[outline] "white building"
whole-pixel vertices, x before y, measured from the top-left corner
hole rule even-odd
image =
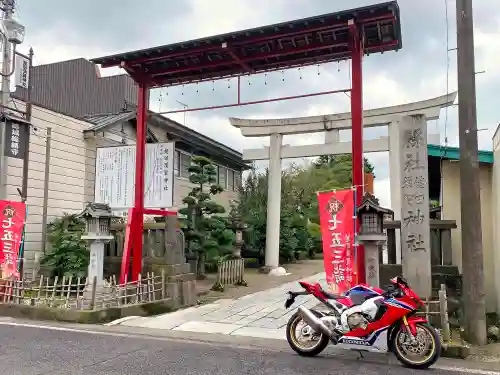
[[[34,67],[33,76],[33,105],[31,122],[34,129],[31,134],[29,147],[28,204],[28,222],[25,243],[25,274],[31,275],[42,251],[42,244],[47,133],[49,127],[51,132],[48,183],[47,222],[66,213],[74,213],[83,209],[85,203],[94,199],[95,161],[97,147],[135,144],[135,85],[127,75],[100,78],[98,68],[84,58],[69,61]],[[237,186],[241,185],[241,173],[246,167],[239,152],[163,116],[152,113],[148,119],[148,142],[176,141],[174,196],[174,209],[182,206],[181,200],[189,193],[188,170],[192,155],[208,156],[218,165],[219,182],[226,190],[216,198],[228,210],[230,200],[235,199]],[[7,188],[8,200],[19,200],[18,188],[22,186],[22,159],[8,157]],[[14,94],[13,108],[24,111],[26,91],[19,89]]]

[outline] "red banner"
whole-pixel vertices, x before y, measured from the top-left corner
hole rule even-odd
[[[24,202],[17,202],[0,200],[0,273],[0,279],[5,279],[19,276],[18,269],[18,259],[19,251],[22,239],[22,235],[26,219],[26,207]]]
[[[319,192],[317,195],[319,205],[320,225],[322,236],[324,261],[324,265],[326,274],[326,281],[334,293],[342,293],[348,290],[352,286],[353,280],[353,254],[355,235],[354,206],[354,191],[350,189],[346,190],[327,192]]]

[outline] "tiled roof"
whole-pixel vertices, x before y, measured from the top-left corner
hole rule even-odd
[[[86,116],[84,116],[84,120],[95,125],[87,130],[92,131],[97,131],[106,127],[133,119],[137,116],[136,115],[135,111],[124,111],[124,112],[112,114],[97,114]]]

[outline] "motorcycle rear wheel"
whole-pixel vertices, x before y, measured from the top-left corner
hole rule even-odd
[[[317,355],[321,353],[328,345],[330,340],[325,334],[319,333],[315,333],[320,337],[314,345],[310,347],[306,347],[300,344],[296,334],[297,326],[304,319],[296,312],[289,320],[286,327],[286,337],[289,344],[292,349],[298,354],[305,357],[312,357]],[[314,310],[309,310],[320,319],[324,315]]]
[[[406,367],[414,369],[426,369],[433,365],[439,358],[441,354],[441,343],[439,335],[431,325],[427,323],[417,323],[417,343],[413,344],[401,343],[401,339],[403,339],[403,335],[409,335],[405,327],[401,326],[398,332],[394,336],[392,345],[393,351],[399,361]],[[419,340],[424,338],[429,340],[429,348],[426,354],[421,355],[419,359],[413,359],[409,356],[408,352],[419,350],[422,344]],[[406,345],[410,348],[405,348]]]

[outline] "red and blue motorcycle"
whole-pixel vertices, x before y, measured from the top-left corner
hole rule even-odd
[[[316,309],[308,309],[300,305],[297,312],[290,318],[286,328],[286,336],[289,344],[294,351],[303,356],[314,356],[319,354],[331,343],[341,348],[360,352],[365,351],[380,353],[392,352],[404,366],[417,369],[427,369],[437,361],[441,353],[441,343],[438,333],[425,318],[416,316],[416,312],[423,306],[423,302],[402,277],[391,278],[391,285],[385,290],[362,284],[356,285],[343,295],[332,294],[323,289],[319,283],[312,284],[305,282],[298,282],[305,290],[301,292],[288,292],[289,296],[285,304],[287,309],[293,305],[297,296],[304,295],[312,295],[326,307],[327,312]]]

